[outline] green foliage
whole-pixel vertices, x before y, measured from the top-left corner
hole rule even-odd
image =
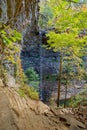
[[[18,92],[21,96],[22,96],[26,95],[32,99],[37,100],[39,100],[39,96],[35,89],[31,87],[27,86],[24,86],[20,88]]]
[[[84,77],[85,72],[85,68],[83,60],[81,58],[73,56],[74,55],[68,55],[67,57],[67,55],[63,57],[63,63],[62,74],[63,72],[62,78],[66,79],[64,80],[68,79],[68,82],[72,82],[71,81],[76,79],[79,80],[83,79]]]
[[[35,89],[36,90],[38,91],[39,86],[38,88],[39,84],[39,76],[36,72],[33,67],[29,68],[28,68],[25,73],[25,74],[27,77],[27,82],[29,85],[34,87]]]
[[[76,95],[78,96],[72,98],[69,104],[69,106],[76,107],[82,102],[82,97],[81,99],[80,95]]]
[[[29,81],[29,83],[28,84],[33,87],[34,87],[34,88],[38,93],[39,91],[39,83],[41,82],[37,81]]]
[[[44,29],[48,28],[48,21],[52,19],[53,15],[53,14],[52,10],[48,4],[44,5],[46,6],[42,5],[40,9],[41,9],[40,12],[39,22],[39,26]]]
[[[3,29],[0,29],[0,43],[1,55],[3,56],[0,56],[4,58],[0,59],[3,63],[4,60],[7,60],[13,63],[15,63],[15,56],[19,51],[19,47],[17,43],[18,43],[19,40],[20,42],[22,35],[21,37],[21,33],[17,32],[17,31],[12,29],[12,28],[9,27],[11,26],[5,26],[5,24]]]
[[[58,93],[57,106],[59,106],[60,90],[62,81],[66,80],[64,84],[66,85],[65,99],[67,96],[67,88],[69,84],[69,82],[75,79],[81,79],[83,76],[84,71],[81,64],[82,60],[81,58],[86,54],[87,50],[86,46],[87,44],[87,35],[82,35],[81,33],[86,27],[87,29],[87,16],[86,5],[79,6],[75,7],[74,5],[72,6],[68,0],[68,2],[59,0],[58,1],[54,0],[51,0],[49,3],[49,5],[52,9],[54,15],[52,19],[47,23],[52,27],[54,27],[54,30],[49,32],[47,35],[47,37],[49,37],[48,43],[49,44],[44,46],[48,49],[54,49],[52,50],[56,52],[59,51],[60,53],[60,59],[59,76],[58,89]],[[75,1],[73,2],[77,2],[79,1]]]
[[[87,87],[85,87],[85,89],[75,96],[71,98],[68,104],[70,107],[77,107],[79,105],[84,104],[84,102],[87,102]]]
[[[67,70],[72,69],[73,71],[73,67],[75,69],[80,68],[79,71],[80,73],[81,65],[82,60],[80,58],[85,55],[87,54],[87,48],[85,47],[87,44],[87,36],[85,35],[84,34],[81,38],[79,35],[82,29],[87,27],[87,22],[86,24],[87,18],[87,13],[85,7],[86,5],[81,7],[79,10],[79,7],[75,8],[71,7],[72,8],[67,9],[67,7],[69,3],[65,1],[57,0],[59,1],[53,0],[49,2],[49,5],[52,9],[54,13],[53,19],[50,22],[49,20],[50,25],[55,27],[55,29],[54,31],[50,31],[47,35],[48,38],[49,36],[48,45],[44,46],[48,49],[53,49],[54,52],[60,51],[61,54],[62,52],[63,58],[62,62],[64,62],[63,65],[64,66],[66,66],[62,68],[67,68]],[[76,2],[75,0],[74,2]]]
[[[53,19],[52,19],[48,22],[49,24],[57,29],[57,31],[62,31],[62,32],[66,30],[67,29],[68,29],[72,30],[78,34],[78,31],[82,29],[82,28],[86,28],[87,26],[87,22],[86,24],[87,18],[87,12],[86,14],[87,8],[86,10],[87,6],[85,5],[84,5],[80,7],[78,5],[75,9],[75,6],[70,5],[70,3],[63,0],[61,1],[62,0],[55,1],[57,0],[51,0],[49,3],[49,5],[52,10],[54,15],[53,14]]]
[[[30,81],[35,81],[39,80],[39,76],[36,72],[33,67],[29,68],[28,68],[25,73],[27,77],[28,77]]]
[[[75,35],[76,37],[76,34],[72,33],[72,32],[68,34],[69,33],[61,33],[59,34],[52,31],[51,32],[50,31],[48,35],[47,33],[47,37],[51,38],[48,40],[48,44],[47,49],[49,49],[53,48],[53,49],[55,52],[59,50],[60,51],[62,49],[66,49],[67,46],[67,52],[71,50],[72,48],[73,52],[74,53],[77,55],[81,48],[81,47],[85,47],[84,46],[83,42],[84,44],[84,39],[76,39]]]
[[[18,93],[21,97],[25,97],[25,92],[21,89],[20,89],[17,91]]]
[[[18,31],[11,29],[8,25],[7,27],[5,26],[6,27],[2,30],[1,28],[0,33],[0,34],[2,41],[2,42],[5,46],[9,46],[15,42],[19,41],[20,39],[21,41],[22,35],[21,37],[21,33],[17,32]]]
[[[87,83],[87,73],[85,73],[84,77],[84,81],[85,79]]]

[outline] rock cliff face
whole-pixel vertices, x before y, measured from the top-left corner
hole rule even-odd
[[[3,24],[8,25],[9,25],[13,28],[21,32],[22,33],[24,32],[25,35],[24,36],[26,35],[25,32],[38,32],[38,22],[39,6],[39,0],[0,0],[0,26],[1,28]],[[7,69],[11,75],[14,75],[14,70],[15,72],[14,65],[8,61],[7,61],[4,63]],[[20,57],[20,52],[19,54],[16,55]],[[21,51],[21,47],[20,45],[20,49]],[[26,29],[27,27],[27,31]]]
[[[30,32],[31,29],[28,29],[31,27],[28,27],[25,32],[24,35],[22,47],[21,56],[22,62],[22,66],[25,72],[28,68],[29,68],[33,67],[35,71],[39,74],[40,78],[40,90],[42,91],[41,98],[44,101],[48,102],[49,99],[52,92],[56,87],[57,89],[57,82],[55,83],[56,80],[58,76],[57,76],[59,68],[59,54],[58,52],[56,53],[51,50],[45,50],[47,49],[43,48],[43,44],[44,44],[42,40],[43,38],[44,37],[40,35],[40,31],[39,33],[34,31],[32,31]],[[52,80],[52,82],[49,81]]]
[[[38,14],[39,8],[38,4],[39,0],[0,0],[0,21],[3,23],[9,23],[11,26],[11,24],[16,26],[14,27],[20,30],[22,30],[28,23],[29,25],[33,30],[37,30],[38,28],[37,29],[38,18]]]

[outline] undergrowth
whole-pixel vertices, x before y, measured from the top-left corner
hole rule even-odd
[[[33,87],[30,87],[26,85],[22,87],[20,87],[18,92],[20,95],[20,96],[24,97],[26,95],[32,99],[37,100],[39,100],[39,95]]]
[[[82,91],[74,97],[70,99],[72,100],[69,101],[69,106],[76,107],[86,102],[87,102],[87,86],[86,86],[83,91]]]

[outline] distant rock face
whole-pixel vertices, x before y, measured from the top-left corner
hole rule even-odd
[[[59,64],[59,54],[58,52],[56,53],[51,50],[45,50],[47,49],[42,46],[45,44],[42,40],[44,38],[39,34],[41,33],[30,31],[31,30],[29,26],[24,33],[22,48],[21,54],[22,66],[25,72],[28,68],[29,68],[33,67],[35,71],[39,74],[40,78],[40,88],[42,87],[43,91],[42,94],[43,99],[41,100],[45,101],[49,99],[50,95],[50,94],[52,91],[57,85],[56,83],[56,86],[54,86],[56,78],[58,78]],[[54,80],[54,84],[50,84],[49,82],[50,80]]]
[[[52,51],[48,50],[46,50],[46,49],[41,46],[43,46],[42,43],[40,43],[39,39],[32,39],[37,41],[31,41],[30,43],[23,45],[23,47],[21,53],[21,57],[22,61],[23,69],[26,70],[30,67],[34,67],[34,69],[40,74],[41,72],[44,77],[49,75],[50,74],[57,74],[59,70],[59,53],[56,53]],[[30,42],[30,39],[29,40]]]

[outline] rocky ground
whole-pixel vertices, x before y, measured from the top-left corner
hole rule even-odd
[[[74,114],[71,110],[61,109],[56,109],[50,108],[46,105],[44,104],[40,101],[31,100],[31,99],[25,96],[26,97],[20,97],[20,96],[14,88],[10,88],[8,87],[6,88],[0,88],[0,130],[87,130],[86,126],[83,121],[83,123],[75,119]],[[87,119],[87,114],[86,117]],[[86,119],[85,121],[87,121]],[[85,111],[86,113],[86,110]],[[83,111],[82,112],[83,114]]]
[[[78,108],[77,108],[74,110],[75,118],[80,121],[84,124],[86,125],[86,129],[87,127],[87,106],[82,106]]]

